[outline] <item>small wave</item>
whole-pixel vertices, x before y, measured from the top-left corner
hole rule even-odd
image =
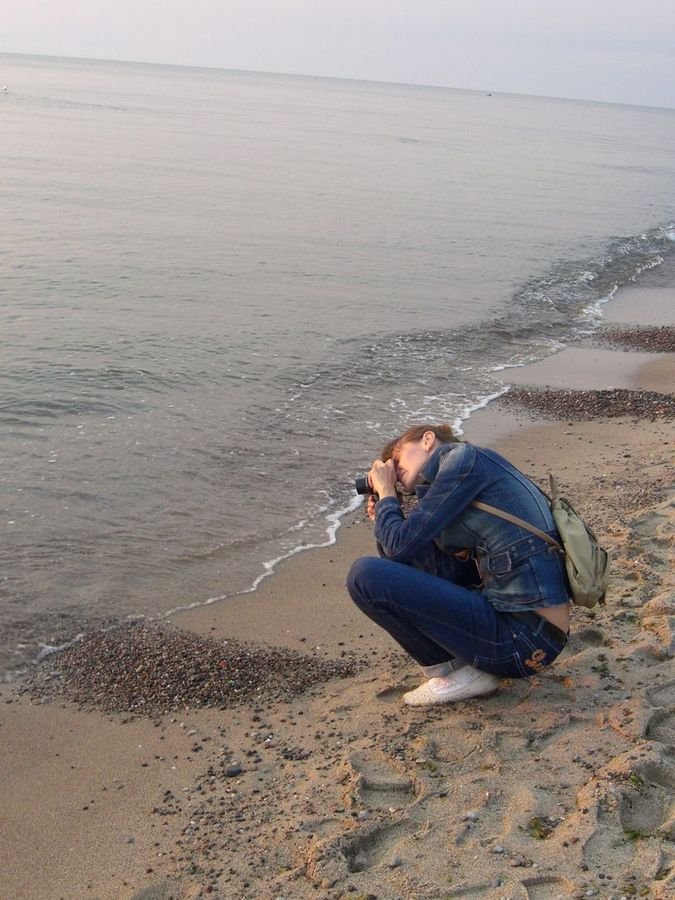
[[[509,390],[508,386],[505,385],[500,389],[479,399],[475,402],[470,404],[465,407],[457,418],[452,424],[453,431],[459,435],[464,434],[463,423],[470,419],[473,413],[488,406],[492,402]]]
[[[224,594],[176,607],[159,615],[158,618],[166,618],[176,613],[206,606],[225,600],[232,597],[254,592],[262,581],[274,573],[279,564],[304,551],[331,546],[336,542],[338,530],[344,518],[352,513],[362,505],[363,498],[357,495],[344,507],[325,516],[327,537],[326,541],[299,544],[288,551],[272,559],[262,563],[263,570],[254,580],[250,587],[228,594]],[[291,526],[289,530],[296,530],[296,526]]]
[[[52,645],[40,642],[38,645],[39,649],[34,661],[37,663],[41,662],[48,657],[71,647],[83,639],[85,635],[84,635],[83,631],[70,640],[60,644]]]
[[[115,415],[123,411],[120,406],[100,402],[93,400],[79,400],[75,398],[42,400],[38,399],[22,399],[16,398],[0,404],[0,418],[5,425],[20,426],[39,424],[46,420],[58,419],[64,416],[76,416],[84,414],[94,414],[102,416]]]
[[[613,239],[603,252],[591,258],[561,262],[548,273],[525,284],[514,296],[514,304],[521,313],[526,312],[538,326],[556,327],[562,331],[566,324],[573,327],[583,322],[597,307],[611,299],[620,287],[635,280],[642,272],[662,264],[665,256],[673,252],[671,235],[675,233],[675,223],[669,223],[637,235]]]
[[[492,372],[497,372],[506,370],[512,368],[524,367],[528,363],[524,362],[515,362],[513,363],[507,363],[494,366],[489,370]]]

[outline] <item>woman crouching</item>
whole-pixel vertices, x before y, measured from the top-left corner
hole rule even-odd
[[[383,628],[420,664],[427,681],[402,697],[411,706],[430,706],[488,694],[495,690],[500,678],[526,678],[550,665],[565,647],[569,631],[569,597],[562,559],[541,537],[473,505],[474,500],[494,506],[558,538],[546,496],[525,476],[495,451],[457,441],[449,426],[420,425],[387,444],[367,475],[375,496],[368,497],[368,514],[374,522],[379,557],[364,557],[353,563],[346,585],[353,600],[366,615]],[[397,494],[397,482],[405,491],[417,493],[419,503],[405,518]]]

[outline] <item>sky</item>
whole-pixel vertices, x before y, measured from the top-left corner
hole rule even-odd
[[[380,0],[57,0],[24,0],[4,7],[0,32],[0,52],[38,54],[162,63],[436,85],[675,108],[675,0]]]

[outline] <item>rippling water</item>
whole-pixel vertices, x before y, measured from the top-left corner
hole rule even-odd
[[[601,303],[640,273],[659,265],[675,248],[675,111],[407,86],[169,67],[0,56],[3,165],[1,321],[2,354],[0,524],[3,533],[0,613],[5,648],[71,618],[153,614],[249,588],[280,557],[303,545],[326,541],[353,498],[352,480],[381,442],[414,419],[457,420],[501,390],[500,369],[548,354],[576,333],[594,328]]]

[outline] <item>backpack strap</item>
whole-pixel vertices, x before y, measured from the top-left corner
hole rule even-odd
[[[534,534],[547,543],[553,548],[564,553],[563,549],[559,542],[543,531],[522,519],[507,512],[501,509],[482,502],[483,501],[474,500],[471,505],[483,511],[510,522]]]
[[[556,501],[559,497],[558,483],[556,477],[551,473],[549,473],[549,483],[551,492],[551,496],[549,497],[549,501],[552,502]]]

